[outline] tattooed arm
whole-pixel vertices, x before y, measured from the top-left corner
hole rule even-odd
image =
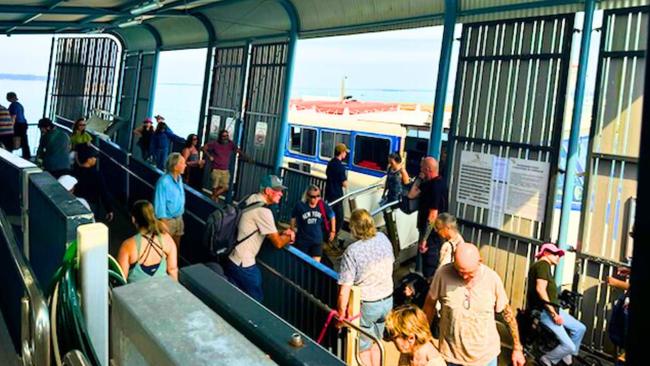
[[[515,315],[513,310],[509,304],[507,304],[501,313],[504,320],[508,327],[513,340],[512,362],[513,366],[521,366],[525,364],[525,358],[523,354],[523,348],[520,339],[519,334],[518,327]]]

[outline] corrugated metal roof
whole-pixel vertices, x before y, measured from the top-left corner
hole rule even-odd
[[[155,39],[159,36],[161,42],[158,46],[164,49],[190,47],[207,44],[210,40],[210,34],[215,34],[218,42],[276,36],[289,33],[293,24],[297,27],[301,38],[326,36],[437,25],[443,23],[445,1],[418,0],[225,0],[123,0],[0,0],[0,33],[20,33],[51,32],[55,30],[84,33],[101,30],[119,35],[124,40],[126,49],[142,49],[146,47],[156,47]],[[477,22],[491,20],[576,12],[585,7],[582,0],[457,0],[458,22]],[[648,5],[650,0],[605,0],[597,2],[600,9]],[[129,13],[137,6],[160,1],[161,7],[145,13],[145,18]],[[132,20],[140,20],[145,24],[123,29],[117,26]],[[296,13],[296,18],[292,20],[291,12]]]

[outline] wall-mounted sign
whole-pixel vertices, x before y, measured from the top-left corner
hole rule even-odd
[[[264,146],[266,140],[268,128],[268,124],[266,122],[258,121],[255,126],[254,144],[255,148],[260,148]]]

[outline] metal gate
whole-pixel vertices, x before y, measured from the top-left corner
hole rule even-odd
[[[106,37],[84,38],[71,38],[58,38],[56,48],[50,116],[59,116],[71,120],[87,116],[92,110],[97,109],[112,111],[114,105],[115,85],[118,59],[120,55],[120,47],[114,39]]]
[[[522,307],[525,295],[525,278],[537,244],[549,236],[553,196],[557,167],[573,25],[573,15],[544,17],[472,24],[463,27],[448,149],[451,162],[448,173],[452,194],[450,198],[450,212],[459,218],[465,240],[477,244],[487,265],[496,270],[503,280],[514,307]],[[538,180],[534,181],[539,194],[525,202],[527,185],[536,175],[525,176],[525,169],[538,170]]]
[[[133,136],[132,131],[149,113],[152,92],[154,87],[154,78],[157,56],[157,52],[143,52],[129,52],[124,55],[123,62],[121,91],[118,110],[118,114],[122,120],[127,121],[119,131],[116,139],[117,143],[128,151],[132,151],[133,145]]]
[[[588,328],[584,343],[594,350],[613,354],[614,348],[607,336],[607,326],[612,304],[620,292],[614,291],[604,283],[606,277],[615,274],[617,266],[629,266],[632,252],[633,239],[628,233],[632,230],[637,188],[637,168],[639,152],[645,70],[645,57],[650,7],[611,10],[604,13],[590,140],[587,172],[586,191],[583,197],[583,212],[577,258],[575,288],[584,295],[583,307],[578,315]]]
[[[251,49],[251,54],[247,85],[245,114],[242,133],[241,145],[245,152],[254,159],[255,163],[239,162],[237,177],[238,182],[236,196],[237,200],[247,194],[257,191],[261,177],[274,171],[274,162],[279,144],[281,123],[285,84],[287,80],[286,72],[289,46],[287,42],[265,44],[254,44]]]

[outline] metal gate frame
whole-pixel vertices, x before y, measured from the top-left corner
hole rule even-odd
[[[451,124],[449,135],[447,173],[449,187],[453,186],[461,151],[466,150],[495,154],[501,157],[513,157],[549,162],[550,166],[544,222],[530,221],[527,233],[523,233],[521,217],[518,231],[492,228],[486,225],[488,210],[457,203],[455,194],[450,197],[450,211],[458,217],[465,238],[479,246],[486,245],[489,251],[483,255],[487,263],[501,275],[512,302],[515,306],[522,306],[525,294],[525,284],[520,283],[533,259],[535,247],[550,236],[555,186],[558,170],[558,163],[571,48],[574,14],[486,22],[464,25],[461,42]],[[534,91],[539,92],[539,88],[545,88],[546,94],[542,104],[537,106]],[[535,124],[535,108],[542,110],[544,124],[540,127]],[[541,61],[550,61],[547,71],[549,75],[540,75],[540,65]],[[540,86],[537,82],[553,76],[554,83]],[[550,23],[552,37],[545,36],[544,29]],[[500,84],[503,80],[506,84],[507,95],[502,94]],[[530,140],[533,132],[539,135],[537,145]],[[481,100],[482,86],[486,89],[487,97]],[[521,72],[527,73],[526,82],[522,84]],[[517,103],[519,98],[523,99],[523,107]],[[471,98],[466,105],[462,105],[466,98]],[[494,42],[486,48],[487,40]],[[520,134],[519,138],[513,138],[515,132]],[[498,250],[503,250],[505,255],[499,255]],[[510,50],[504,48],[506,41]],[[522,94],[519,87],[527,91]],[[518,116],[526,121],[519,122]],[[456,144],[459,149],[455,156]],[[527,70],[522,65],[528,64]],[[479,33],[475,38],[473,32]]]
[[[54,117],[59,116],[73,120],[87,116],[91,110],[100,109],[112,112],[115,105],[116,83],[121,47],[118,41],[111,37],[105,36],[101,37],[62,37],[57,40],[54,66],[50,112],[50,116]]]
[[[617,240],[624,239],[634,213],[625,214],[626,206],[632,204],[621,201],[622,185],[626,175],[633,174],[636,178],[638,161],[638,150],[633,154],[620,154],[603,152],[600,145],[606,101],[612,101],[602,96],[610,85],[615,83],[617,111],[616,119],[620,122],[624,113],[627,119],[624,132],[627,138],[640,135],[629,130],[631,123],[629,110],[632,104],[632,92],[636,86],[642,97],[644,76],[639,76],[635,61],[644,68],[646,42],[643,38],[643,31],[648,38],[647,22],[650,17],[650,6],[606,10],[603,15],[603,22],[601,40],[599,48],[598,64],[585,178],[586,190],[582,198],[583,213],[580,221],[579,244],[577,250],[573,289],[585,295],[582,308],[578,313],[578,317],[588,328],[584,343],[593,351],[610,357],[615,354],[615,349],[606,336],[607,325],[613,301],[621,294],[604,283],[606,277],[614,274],[617,267],[629,267],[629,263],[621,262],[622,247],[616,244]],[[609,172],[609,192],[607,196],[616,200],[613,205],[609,204],[602,221],[592,225],[592,219],[597,189],[602,187],[595,181],[599,166],[603,161],[611,165]],[[617,17],[628,15],[625,38],[629,41],[636,36],[636,46],[632,49],[628,48],[611,50],[614,34],[617,30],[615,22]],[[623,60],[624,64],[632,63],[632,76],[625,80],[627,66],[623,66],[624,74],[613,80],[609,74],[612,60]],[[599,254],[589,244],[593,228],[604,231]],[[630,34],[633,20],[631,14],[638,14],[635,36]],[[608,241],[609,217],[614,210],[613,230]],[[631,165],[634,173],[626,173],[626,167]],[[623,150],[630,153],[628,146],[623,146]],[[641,14],[645,14],[645,27],[643,22]],[[624,101],[624,95],[629,92],[628,98]],[[630,206],[626,209],[633,211]],[[617,184],[614,180],[620,180]]]

